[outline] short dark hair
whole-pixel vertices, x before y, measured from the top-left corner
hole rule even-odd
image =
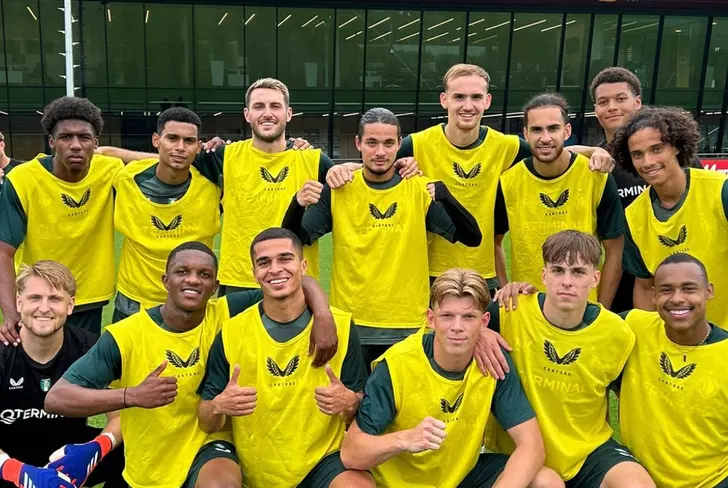
[[[696,265],[700,270],[704,278],[706,283],[708,283],[708,275],[707,270],[704,264],[700,260],[693,256],[689,254],[685,253],[676,253],[669,256],[662,261],[657,267],[655,271],[655,276],[658,270],[664,266],[672,264],[681,264],[688,263]]]
[[[396,126],[397,130],[397,136],[401,137],[401,127],[399,121],[393,112],[385,108],[380,107],[376,107],[369,110],[363,114],[359,122],[358,129],[358,135],[360,139],[363,135],[365,125],[376,123],[379,123]]]
[[[173,121],[174,122],[178,122],[194,124],[199,131],[202,125],[200,117],[193,111],[183,107],[174,107],[164,110],[159,116],[157,122],[157,133],[161,135],[167,122]]]
[[[202,252],[210,256],[213,260],[215,270],[217,271],[218,267],[218,261],[217,257],[209,247],[203,243],[198,241],[188,241],[177,246],[171,251],[167,259],[165,270],[169,269],[170,265],[176,256],[181,252],[189,250],[194,250]]]
[[[255,261],[254,252],[254,248],[258,243],[275,239],[289,239],[293,244],[296,251],[301,259],[303,256],[303,245],[300,239],[291,231],[287,229],[279,227],[271,227],[260,232],[252,241],[250,247],[250,255],[253,262]]]
[[[601,260],[601,244],[593,235],[574,230],[564,230],[548,237],[542,246],[542,256],[544,265],[566,262],[570,266],[576,263],[579,257],[586,263],[598,268]]]
[[[560,94],[553,92],[544,92],[532,98],[523,108],[524,124],[528,127],[528,115],[531,110],[546,108],[556,108],[560,109],[564,123],[565,124],[569,123],[569,114],[570,108],[567,100]]]
[[[613,140],[609,147],[611,154],[622,167],[633,174],[638,175],[633,163],[628,145],[629,138],[641,129],[652,128],[660,132],[662,142],[673,146],[677,152],[678,163],[682,167],[689,167],[697,155],[699,141],[701,137],[698,124],[689,113],[680,108],[674,107],[644,107],[637,112],[634,117],[617,131]]]
[[[52,136],[56,126],[60,122],[66,120],[79,120],[87,122],[92,126],[96,136],[100,135],[103,128],[103,119],[101,115],[101,110],[86,98],[81,98],[64,96],[55,100],[46,106],[41,121],[41,125],[46,135]]]
[[[590,88],[591,97],[593,102],[596,102],[596,89],[603,84],[622,83],[626,83],[634,97],[642,96],[642,88],[640,80],[633,72],[621,67],[609,67],[599,72],[592,81]]]

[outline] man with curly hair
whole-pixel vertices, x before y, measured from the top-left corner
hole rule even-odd
[[[668,256],[677,253],[687,253],[702,261],[710,274],[715,277],[715,290],[728,290],[728,275],[722,271],[722,266],[728,258],[728,244],[724,237],[728,232],[728,177],[719,173],[689,167],[696,154],[700,136],[698,125],[690,114],[678,108],[645,108],[617,132],[612,145],[614,157],[623,168],[643,178],[649,186],[626,210],[627,228],[623,258],[623,267],[636,277],[633,295],[635,309],[654,310],[653,296],[654,274],[659,264]],[[722,325],[728,323],[728,302],[721,300],[709,302],[707,316],[710,321]]]
[[[16,266],[51,259],[66,265],[77,279],[76,308],[66,323],[100,334],[103,307],[114,294],[114,245],[112,181],[123,165],[119,159],[93,155],[103,126],[101,111],[87,99],[63,96],[47,106],[41,121],[53,154],[49,156],[42,154],[15,169],[7,175],[0,198],[0,305],[4,320],[0,330],[0,341],[17,345],[20,339],[17,329],[20,319],[15,302],[15,288]]]

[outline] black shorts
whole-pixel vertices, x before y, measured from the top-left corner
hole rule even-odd
[[[504,470],[510,456],[503,454],[485,453],[480,455],[475,466],[457,487],[460,488],[484,488],[493,486],[500,475]]]
[[[339,450],[326,456],[315,466],[298,486],[298,488],[328,488],[335,478],[340,474],[347,471],[341,460]]]
[[[595,449],[586,459],[585,463],[575,477],[570,480],[565,482],[566,488],[588,488],[599,487],[608,471],[618,464],[625,462],[632,462],[639,463],[628,448],[618,443],[614,439],[610,439],[603,444]]]
[[[219,441],[207,442],[198,452],[191,466],[186,479],[181,488],[194,488],[198,477],[201,470],[206,463],[215,459],[230,459],[239,465],[239,460],[237,455],[235,446],[231,442],[217,440]]]
[[[77,312],[75,311],[67,317],[66,325],[72,325],[91,332],[100,337],[102,320],[104,302],[97,307]]]

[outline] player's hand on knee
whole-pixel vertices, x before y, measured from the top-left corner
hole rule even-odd
[[[518,300],[518,295],[529,295],[537,292],[537,288],[532,284],[524,282],[511,282],[496,291],[493,301],[497,302],[500,307],[504,307],[506,311],[514,310],[517,308]]]
[[[442,444],[446,436],[445,429],[445,423],[431,417],[426,417],[419,425],[411,429],[402,432],[404,435],[404,450],[411,453],[417,453],[429,450],[438,450]]]
[[[418,164],[414,157],[405,157],[397,160],[394,164],[395,168],[399,169],[399,173],[402,178],[411,178],[415,176],[422,176],[423,172],[419,168]]]
[[[343,163],[335,165],[328,170],[326,177],[326,182],[332,189],[336,189],[342,187],[348,182],[352,181],[353,176],[353,172],[362,167],[357,163]]]
[[[474,352],[476,363],[483,375],[487,376],[489,374],[498,379],[504,379],[506,374],[510,371],[507,361],[501,349],[501,347],[508,351],[512,350],[505,339],[496,332],[491,330],[486,327],[482,327],[480,333]]]
[[[610,173],[614,168],[615,164],[615,160],[609,153],[609,152],[602,148],[595,148],[589,162],[590,171],[604,173]]]
[[[155,408],[171,404],[177,396],[177,378],[170,376],[161,376],[162,372],[166,369],[167,365],[166,359],[162,364],[150,373],[145,380],[136,387],[132,387],[127,389],[125,402],[127,407]]]
[[[19,316],[15,315],[16,316],[9,316],[5,317],[3,322],[0,326],[0,339],[6,346],[12,344],[17,347],[21,341],[19,332],[20,320]]]
[[[15,459],[10,458],[5,460],[0,467],[0,479],[4,480],[11,483],[20,488],[26,488],[30,487],[39,488],[77,488],[66,475],[50,468],[38,468],[34,466],[23,463]]]
[[[222,414],[228,416],[243,416],[252,414],[256,408],[257,402],[257,390],[252,387],[241,387],[238,382],[240,371],[239,365],[235,365],[233,373],[224,391],[212,400],[215,414]]]
[[[320,182],[313,180],[309,180],[304,183],[301,189],[297,192],[296,197],[297,201],[300,206],[305,207],[318,203],[320,199],[323,188],[323,186]]]
[[[306,140],[302,138],[290,138],[289,143],[293,150],[304,150],[313,149],[313,146]]]
[[[202,143],[202,150],[208,153],[213,152],[217,149],[227,144],[229,144],[232,142],[229,140],[225,141],[219,137],[216,136],[208,141]]]
[[[355,406],[357,402],[357,397],[355,393],[347,388],[336,375],[328,364],[326,365],[325,370],[329,379],[329,385],[324,387],[319,387],[315,389],[315,399],[319,409],[323,413],[331,416],[339,414]]]

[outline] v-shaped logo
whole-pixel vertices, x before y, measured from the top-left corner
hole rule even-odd
[[[548,208],[557,208],[563,206],[569,199],[569,189],[565,189],[559,196],[556,201],[552,200],[549,196],[543,193],[539,193],[539,197],[542,204]]]
[[[463,401],[464,393],[460,393],[452,405],[445,398],[441,398],[440,402],[441,410],[445,413],[455,413],[460,407]]]
[[[151,216],[151,222],[155,228],[161,231],[169,231],[173,230],[177,228],[181,225],[182,221],[182,216],[183,215],[179,214],[172,219],[169,224],[165,224],[162,220],[155,216]]]
[[[459,177],[463,179],[471,179],[476,177],[481,172],[482,164],[478,163],[471,168],[467,173],[460,164],[456,162],[453,162],[453,170],[455,174]]]
[[[296,355],[290,360],[283,370],[272,358],[268,357],[266,363],[267,368],[270,373],[274,376],[279,377],[283,377],[290,376],[298,369],[299,363],[299,355]]]
[[[270,183],[280,183],[285,180],[289,173],[289,168],[290,167],[286,166],[279,172],[277,176],[274,177],[266,168],[260,167],[260,174],[263,180]]]
[[[370,203],[368,207],[369,208],[369,212],[375,219],[380,220],[388,219],[392,217],[396,214],[398,206],[397,202],[393,202],[387,209],[383,214],[375,205]]]
[[[64,193],[61,193],[61,197],[62,201],[67,207],[72,208],[79,208],[85,205],[89,201],[91,194],[91,190],[89,187],[83,194],[81,198],[77,201],[72,197]]]
[[[199,347],[196,347],[190,354],[187,360],[183,360],[180,356],[173,351],[169,350],[166,350],[166,357],[169,362],[174,366],[181,369],[190,367],[194,366],[199,362],[200,358]]]
[[[544,353],[549,360],[554,363],[561,365],[567,365],[571,364],[575,362],[579,359],[582,349],[578,347],[572,350],[567,353],[562,357],[559,356],[555,347],[550,341],[546,340],[545,339],[543,349]]]
[[[10,378],[9,381],[11,388],[12,389],[16,389],[21,388],[24,382],[24,377],[19,377],[21,378],[17,379]]]
[[[673,378],[678,379],[685,379],[691,375],[695,370],[698,364],[692,363],[687,365],[681,368],[676,371],[673,368],[672,362],[666,353],[662,351],[659,362],[661,370]]]
[[[667,236],[658,235],[658,239],[661,244],[667,247],[674,247],[682,244],[686,242],[687,236],[687,229],[686,225],[682,225],[675,240]]]

